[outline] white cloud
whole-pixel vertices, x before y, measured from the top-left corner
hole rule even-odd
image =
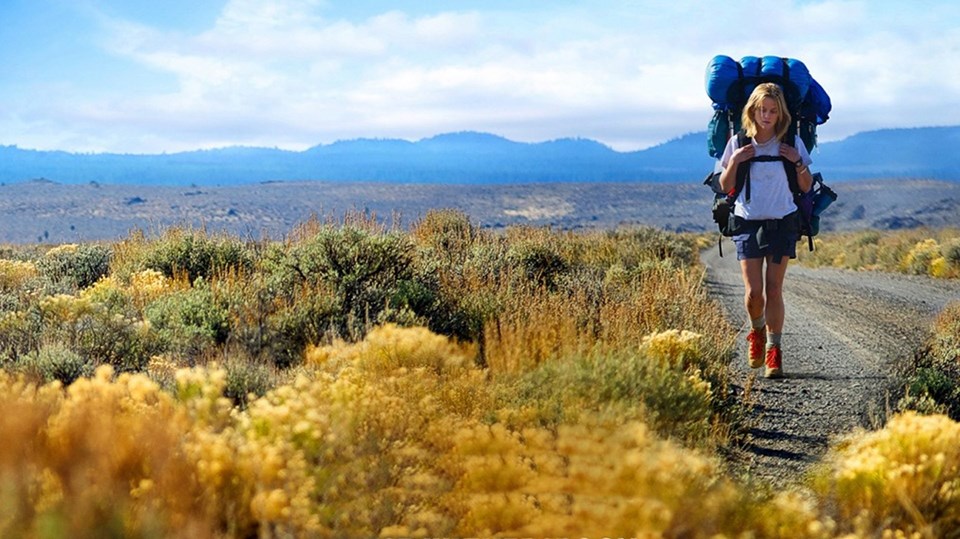
[[[48,145],[67,144],[78,150],[169,151],[233,144],[280,146],[295,149],[344,138],[389,136],[413,139],[453,130],[485,130],[520,140],[543,140],[571,136],[591,137],[621,149],[637,149],[706,127],[711,111],[703,86],[704,69],[710,57],[775,54],[802,59],[833,98],[834,114],[820,134],[826,140],[877,127],[960,123],[960,76],[948,68],[960,52],[960,35],[953,26],[960,12],[952,2],[935,3],[928,9],[893,15],[885,3],[839,0],[786,2],[775,9],[759,10],[752,1],[734,0],[719,9],[688,0],[670,2],[628,1],[555,5],[532,11],[440,11],[417,16],[400,8],[350,20],[333,16],[321,0],[231,0],[211,28],[193,35],[159,30],[129,21],[108,21],[106,42],[113,53],[174,81],[171,87],[72,103],[66,91],[52,108],[58,116],[31,124],[24,118],[15,126]]]

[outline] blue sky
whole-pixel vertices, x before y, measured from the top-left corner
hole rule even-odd
[[[637,150],[705,128],[712,111],[704,89],[704,68],[713,56],[777,55],[801,59],[832,98],[834,111],[820,130],[821,140],[836,140],[867,129],[960,124],[960,1],[903,2],[838,0],[765,2],[729,1],[561,0],[409,1],[335,0],[4,0],[0,1],[0,145],[87,152],[156,153],[240,145],[300,149],[352,138],[397,138],[416,140],[440,133],[468,130],[491,132],[514,140],[533,142],[569,137],[592,138],[619,150]]]

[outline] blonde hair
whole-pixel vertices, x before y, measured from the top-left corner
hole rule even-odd
[[[770,98],[776,101],[779,111],[778,119],[774,129],[777,140],[782,140],[792,124],[792,118],[787,108],[783,91],[779,85],[769,82],[758,85],[751,94],[742,112],[741,120],[745,133],[749,137],[754,137],[758,130],[754,119],[756,111],[761,104],[764,98]]]

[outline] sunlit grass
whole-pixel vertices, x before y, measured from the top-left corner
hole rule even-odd
[[[931,276],[939,278],[960,278],[960,229],[911,229],[899,231],[877,231],[871,230],[854,232],[823,234],[816,239],[814,252],[797,250],[802,263],[812,266],[837,267],[858,270],[874,270]]]
[[[517,226],[497,234],[477,228],[459,211],[431,212],[407,232],[355,213],[338,222],[311,220],[281,242],[253,242],[177,228],[152,238],[138,232],[112,245],[4,248],[0,266],[0,530],[2,537],[384,537],[417,536],[628,537],[871,537],[900,533],[941,536],[957,524],[951,504],[960,478],[949,441],[957,425],[945,416],[898,415],[884,431],[856,434],[830,454],[814,481],[780,493],[748,487],[727,476],[717,449],[735,441],[739,403],[732,401],[727,368],[733,336],[718,304],[706,296],[697,238],[644,229],[575,233]],[[947,363],[957,341],[943,338],[931,344],[932,357]],[[955,334],[956,315],[944,314],[937,332]]]

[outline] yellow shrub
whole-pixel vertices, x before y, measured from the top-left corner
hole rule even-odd
[[[44,317],[48,318],[60,323],[71,323],[75,322],[85,315],[92,313],[97,308],[90,300],[85,297],[78,297],[67,294],[58,294],[54,296],[49,296],[40,300],[39,304],[40,310]]]
[[[929,238],[916,243],[904,257],[901,262],[901,269],[907,273],[918,274],[927,274],[933,260],[939,256],[940,248],[939,244],[935,239]]]
[[[44,256],[48,258],[63,254],[73,254],[77,252],[79,248],[79,244],[61,244],[50,249],[46,252]]]
[[[0,259],[0,290],[9,290],[16,289],[22,286],[31,279],[37,276],[37,269],[34,263],[21,261]]]
[[[828,467],[821,471],[816,482],[825,504],[835,504],[839,522],[853,523],[858,533],[871,535],[881,530],[899,533],[941,537],[960,528],[960,433],[960,424],[940,415],[922,416],[911,411],[891,419],[883,430],[853,436],[835,450],[827,462]]]
[[[670,365],[685,367],[685,361],[692,357],[698,357],[700,353],[699,347],[701,338],[699,334],[685,330],[673,329],[651,334],[643,337],[640,346],[640,350],[648,359]]]
[[[40,529],[57,529],[62,536],[88,536],[93,532],[122,536],[164,535],[181,530],[207,534],[213,523],[193,506],[200,492],[190,462],[178,445],[188,427],[170,396],[159,391],[155,384],[142,375],[123,374],[114,380],[111,367],[99,367],[94,378],[78,380],[65,391],[57,382],[39,388],[0,372],[0,405],[6,412],[0,416],[0,429],[6,442],[0,445],[0,482],[3,486],[0,536],[41,535]]]
[[[141,271],[132,274],[130,278],[129,292],[136,307],[141,310],[148,304],[162,296],[168,293],[176,290],[173,281],[158,271],[149,269]]]
[[[949,278],[954,276],[955,272],[945,257],[940,256],[933,259],[930,264],[929,272],[931,276],[939,278]]]
[[[438,374],[451,371],[458,371],[472,364],[473,358],[476,354],[475,346],[456,343],[444,336],[437,335],[422,327],[404,328],[391,323],[372,329],[363,341],[354,345],[347,345],[341,341],[328,346],[308,346],[306,353],[306,360],[309,365],[321,366],[328,363],[340,366],[356,362],[362,369],[377,372],[390,372],[397,369],[427,368]]]
[[[81,291],[79,295],[82,298],[89,299],[90,301],[102,303],[112,296],[118,294],[124,293],[123,287],[118,280],[110,276],[105,276],[98,280],[97,282]]]
[[[325,363],[322,370],[306,371],[240,410],[224,397],[226,371],[216,366],[177,370],[175,395],[167,394],[143,375],[114,375],[108,366],[63,390],[58,383],[39,388],[0,374],[0,429],[9,443],[0,444],[0,476],[6,520],[0,523],[0,535],[21,535],[54,518],[70,536],[111,529],[115,535],[274,536],[427,536],[521,534],[525,536],[734,536],[754,529],[769,537],[825,537],[831,526],[819,522],[808,500],[786,493],[767,500],[750,496],[722,479],[715,460],[657,438],[641,421],[624,422],[620,413],[585,410],[576,421],[545,429],[534,422],[509,426],[494,419],[512,412],[496,409],[492,381],[465,358],[452,364],[441,360],[462,349],[427,332],[390,327],[360,343],[328,351],[331,357],[348,357],[349,361]],[[684,333],[651,336],[646,346],[685,347]]]

